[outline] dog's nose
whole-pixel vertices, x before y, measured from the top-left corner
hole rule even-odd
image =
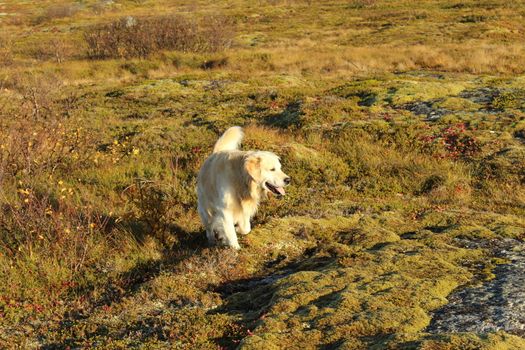
[[[291,177],[287,177],[284,179],[284,183],[287,185],[289,185],[291,181]]]

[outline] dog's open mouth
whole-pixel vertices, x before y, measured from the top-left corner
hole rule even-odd
[[[285,195],[285,191],[283,187],[279,187],[275,186],[268,182],[266,182],[265,185],[268,190],[278,196],[283,196]]]

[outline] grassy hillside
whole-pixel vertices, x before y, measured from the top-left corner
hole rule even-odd
[[[72,348],[288,349],[525,349],[525,338],[503,332],[442,334],[426,333],[433,313],[454,289],[493,278],[493,267],[504,262],[488,250],[460,243],[503,238],[525,239],[525,4],[502,1],[267,0],[249,1],[88,0],[75,2],[14,0],[0,3],[0,311],[0,348]],[[281,156],[284,169],[294,180],[286,198],[264,202],[249,235],[241,238],[239,252],[208,247],[196,212],[195,175],[221,132],[233,124],[245,127],[244,149],[272,150]]]

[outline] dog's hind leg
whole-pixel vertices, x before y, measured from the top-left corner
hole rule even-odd
[[[199,202],[197,207],[199,216],[200,216],[202,222],[204,227],[207,228],[209,227],[210,221],[209,215],[207,211],[202,207],[200,202]]]
[[[198,204],[198,212],[201,219],[201,221],[206,231],[206,236],[210,245],[218,244],[217,243],[216,236],[213,231],[214,231],[210,217],[207,211],[201,206],[200,201]]]

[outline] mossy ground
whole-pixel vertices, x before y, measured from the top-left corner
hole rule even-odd
[[[110,348],[381,349],[524,349],[525,339],[509,334],[426,334],[432,311],[445,304],[453,289],[490,277],[496,261],[486,250],[461,247],[456,239],[488,240],[503,237],[525,239],[525,113],[523,101],[523,5],[504,2],[398,1],[263,1],[259,2],[117,1],[98,7],[103,2],[85,1],[73,16],[45,19],[48,2],[11,2],[0,5],[0,28],[8,37],[0,52],[8,63],[0,67],[0,204],[0,346],[8,348]],[[243,148],[276,151],[294,182],[283,200],[271,198],[261,206],[251,234],[241,238],[241,252],[207,247],[196,210],[195,175],[220,133],[230,125],[243,125],[247,134]],[[200,16],[216,11],[234,19],[236,34],[232,48],[216,53],[161,52],[143,60],[88,60],[83,53],[82,31],[87,26],[120,17],[171,13]],[[35,55],[35,44],[60,37],[71,51],[57,49],[65,60],[55,61],[56,51]],[[222,62],[208,70],[210,61]]]

